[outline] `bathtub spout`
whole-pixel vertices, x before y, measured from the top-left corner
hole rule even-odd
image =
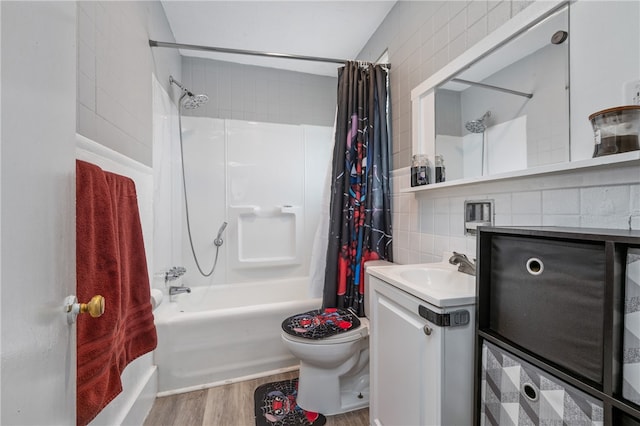
[[[170,286],[169,289],[169,294],[170,296],[183,293],[190,293],[191,291],[192,290],[188,287],[182,286]]]

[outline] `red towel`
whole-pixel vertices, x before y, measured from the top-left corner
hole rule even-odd
[[[107,172],[92,164],[76,160],[76,226],[77,296],[80,302],[87,302],[92,296],[99,294],[105,297],[105,312],[100,318],[92,318],[87,314],[79,315],[77,325],[77,425],[86,425],[114,398],[122,391],[121,373],[130,362],[140,356],[155,349],[157,342],[156,332],[150,299],[150,289],[147,266],[134,182],[126,177]]]

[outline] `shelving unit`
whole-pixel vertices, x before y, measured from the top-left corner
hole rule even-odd
[[[533,227],[519,228],[481,227],[478,234],[477,301],[477,318],[474,363],[474,424],[493,424],[500,408],[493,399],[492,406],[486,401],[490,392],[500,392],[488,368],[495,368],[496,358],[524,371],[516,383],[518,395],[511,395],[527,414],[538,415],[551,406],[542,396],[542,382],[549,384],[546,388],[565,392],[565,398],[574,398],[576,407],[584,408],[583,416],[592,415],[604,425],[640,425],[640,406],[626,399],[622,391],[623,372],[622,363],[624,319],[624,298],[627,251],[631,248],[640,250],[640,231],[577,228]],[[520,409],[512,405],[502,412]],[[526,383],[529,376],[535,378]]]

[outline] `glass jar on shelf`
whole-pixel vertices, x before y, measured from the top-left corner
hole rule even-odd
[[[411,186],[414,187],[429,184],[429,173],[430,175],[428,156],[421,154],[417,154],[412,156],[411,177]]]

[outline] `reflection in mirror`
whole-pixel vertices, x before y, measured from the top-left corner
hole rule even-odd
[[[568,7],[564,7],[480,59],[438,87],[435,92],[435,106],[436,154],[444,159],[447,181],[491,175],[530,168],[543,165],[569,161],[569,86]]]

